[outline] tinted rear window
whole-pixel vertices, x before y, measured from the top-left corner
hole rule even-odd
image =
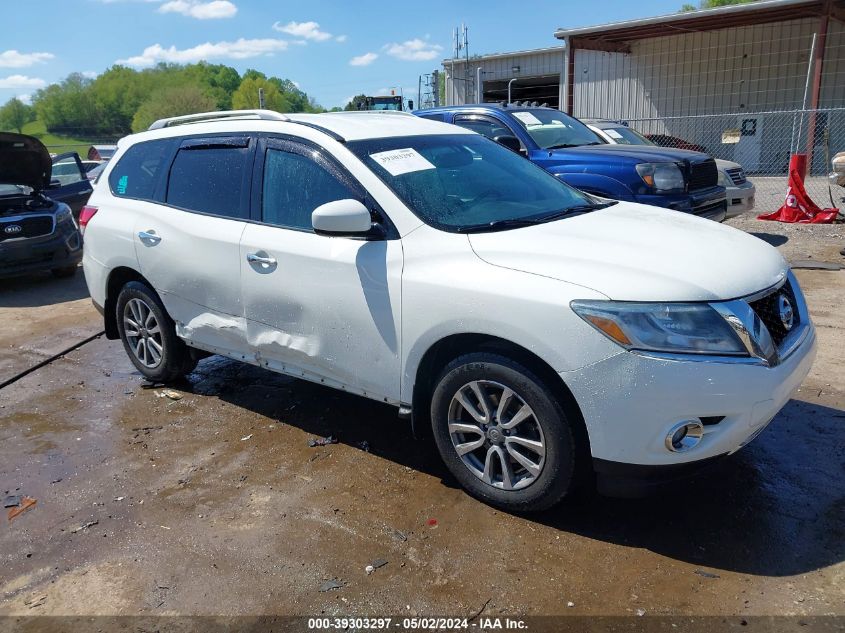
[[[119,160],[109,175],[109,185],[112,192],[115,196],[149,200],[153,198],[156,184],[164,162],[168,155],[173,141],[169,139],[163,139],[138,143],[129,148]]]
[[[250,151],[247,147],[224,146],[196,147],[181,148],[177,154],[170,171],[166,199],[167,204],[181,208],[216,215],[231,217],[243,217],[242,194],[244,190],[245,172]]]

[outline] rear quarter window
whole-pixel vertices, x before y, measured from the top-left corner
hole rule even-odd
[[[109,187],[114,196],[146,200],[152,200],[158,180],[173,143],[173,139],[164,139],[137,143],[130,147],[120,158],[109,175]]]

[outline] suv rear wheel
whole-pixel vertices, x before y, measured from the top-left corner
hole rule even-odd
[[[118,296],[116,308],[116,317],[119,334],[129,358],[138,370],[149,380],[155,382],[170,382],[192,371],[196,364],[196,360],[184,342],[176,336],[174,323],[165,310],[158,296],[144,283],[132,281],[123,286]]]
[[[434,390],[431,407],[431,417],[435,440],[442,458],[451,472],[471,494],[488,503],[512,511],[533,511],[545,509],[560,501],[573,487],[576,455],[575,436],[563,408],[549,387],[526,367],[507,357],[491,353],[472,353],[457,358],[445,368]]]

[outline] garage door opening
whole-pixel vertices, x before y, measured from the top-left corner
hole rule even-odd
[[[560,78],[559,74],[528,77],[517,77],[511,87],[511,101],[529,101],[547,105],[554,108],[559,108]],[[483,81],[483,101],[488,102],[494,102],[507,101],[508,95],[508,79],[503,80]]]

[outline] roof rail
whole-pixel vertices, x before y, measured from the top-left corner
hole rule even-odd
[[[289,117],[277,112],[269,110],[254,109],[250,110],[239,110],[207,112],[167,118],[157,120],[149,126],[148,130],[160,129],[173,126],[196,123],[217,121],[232,120],[253,119],[279,121],[290,121]]]

